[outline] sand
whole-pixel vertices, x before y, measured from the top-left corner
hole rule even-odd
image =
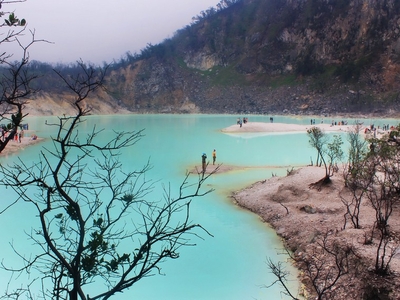
[[[345,229],[344,222],[345,207],[340,198],[351,199],[344,186],[344,181],[341,173],[336,173],[332,178],[332,183],[320,190],[308,186],[324,177],[325,169],[321,167],[307,166],[296,170],[286,177],[274,177],[254,184],[242,190],[233,193],[232,198],[235,203],[259,215],[263,221],[269,223],[283,240],[289,249],[294,250],[295,257],[300,260],[308,255],[318,256],[320,248],[318,244],[325,233],[329,233],[330,239],[338,241],[344,247],[351,244],[364,262],[359,276],[347,275],[340,279],[335,289],[336,295],[330,299],[362,299],[361,293],[367,281],[370,286],[372,281],[378,286],[385,284],[394,291],[389,299],[400,299],[400,253],[394,256],[391,265],[392,276],[380,278],[372,272],[374,265],[378,239],[373,240],[371,244],[365,244],[366,236],[370,236],[371,231],[375,217],[375,212],[367,201],[362,202],[360,217],[362,229],[354,229],[348,221]],[[393,232],[400,233],[400,212],[398,206],[389,220],[390,228]],[[312,286],[305,276],[301,276],[301,280],[305,286],[306,294],[315,300]],[[296,264],[300,269],[300,274],[304,274],[304,270],[300,264]],[[323,268],[329,270],[329,264]]]
[[[320,244],[323,236],[327,234],[330,240],[339,243],[343,249],[349,245],[353,246],[362,263],[358,275],[350,274],[342,276],[335,286],[334,291],[327,299],[362,299],[364,288],[376,287],[383,291],[382,286],[390,290],[388,299],[400,299],[400,249],[391,261],[391,275],[384,278],[373,273],[378,239],[372,239],[372,243],[366,243],[367,237],[371,236],[375,218],[375,211],[366,200],[362,203],[360,217],[361,229],[354,229],[348,220],[346,227],[344,221],[345,207],[341,199],[351,199],[350,193],[344,187],[343,171],[340,171],[333,176],[331,183],[319,190],[311,185],[324,177],[325,171],[324,167],[304,166],[292,171],[288,170],[288,175],[284,177],[274,177],[257,182],[242,190],[232,193],[232,201],[238,205],[255,213],[260,216],[261,220],[268,223],[282,239],[287,248],[292,251],[297,262],[293,262],[298,268],[302,285],[300,291],[291,291],[296,295],[302,295],[307,299],[316,299],[316,293],[306,273],[305,265],[299,262],[306,257],[324,258],[326,263],[322,270],[334,270],[334,261],[326,259],[327,255],[322,254]],[[326,124],[304,125],[276,123],[250,122],[241,126],[233,125],[220,130],[226,134],[245,133],[282,133],[305,132],[313,126],[319,127],[325,132],[347,132],[354,129],[354,125],[334,125]],[[400,236],[400,207],[396,207],[389,221],[391,230]],[[221,170],[217,172],[229,172],[234,166]],[[377,130],[377,136],[382,136],[385,132]],[[362,133],[367,127],[361,126]]]
[[[39,137],[35,140],[28,136],[21,138],[21,143],[18,142],[13,140],[9,142],[4,150],[0,153],[0,157],[3,157],[26,149],[30,146],[41,142],[45,139]]]
[[[333,125],[327,124],[303,125],[295,124],[275,123],[253,122],[249,122],[241,126],[239,125],[233,125],[228,127],[221,130],[224,133],[280,133],[307,132],[307,130],[313,127],[317,127],[326,132],[347,132],[351,130],[355,126],[351,125]],[[364,130],[365,126],[361,128]]]

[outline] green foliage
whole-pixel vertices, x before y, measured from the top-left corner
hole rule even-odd
[[[318,6],[316,2],[318,0],[307,0],[304,5],[305,5],[304,10],[304,18],[305,16],[306,20],[311,21],[314,17],[316,14],[318,10]]]
[[[295,67],[295,71],[297,75],[308,76],[324,73],[324,66],[316,60],[313,54],[313,49],[311,48],[306,51],[308,52],[298,59]]]
[[[96,259],[94,255],[90,256],[85,256],[83,257],[81,262],[82,268],[85,271],[90,274],[93,270],[96,264]]]
[[[20,124],[22,120],[22,114],[23,113],[19,112],[18,113],[14,115],[13,113],[11,116],[12,124],[16,127],[18,127]]]
[[[117,258],[114,258],[112,259],[108,262],[106,262],[106,269],[111,272],[115,272],[117,271],[119,266],[124,263],[130,261],[129,254],[124,253],[122,256],[117,256]]]
[[[241,14],[237,17],[239,17],[233,25],[232,23],[233,29],[233,34],[234,34],[236,38],[240,38],[245,37],[245,35],[248,31],[251,26],[254,22],[256,18],[255,19],[255,15],[257,11],[257,7],[256,3],[249,3],[246,5],[242,5],[241,8]]]
[[[112,272],[114,273],[118,271],[119,267],[126,263],[130,263],[130,255],[125,253],[120,255],[116,252],[116,248],[115,244],[109,245],[104,234],[105,229],[104,220],[100,215],[99,218],[93,220],[93,226],[100,229],[90,233],[90,238],[85,248],[85,252],[82,259],[81,264],[82,269],[86,272],[88,276],[93,277],[99,274],[103,273],[102,267],[108,272]]]
[[[273,40],[277,39],[281,34],[283,29],[285,28],[285,24],[282,22],[278,22],[280,23],[273,23],[268,26],[267,35],[268,40],[272,41]]]
[[[124,194],[122,198],[120,199],[126,202],[131,202],[134,198],[135,197],[131,194]]]
[[[344,153],[342,149],[343,142],[341,136],[339,135],[334,135],[332,141],[327,144],[327,149],[326,153],[328,157],[329,161],[329,173],[332,174],[336,171],[338,170],[338,168],[337,164],[343,159]]]
[[[334,73],[335,76],[339,76],[342,81],[345,82],[350,82],[348,81],[356,82],[358,81],[362,73],[362,71],[369,67],[374,61],[377,57],[376,57],[371,53],[369,54],[361,57],[360,59],[356,60],[349,60],[344,62],[340,65],[337,68]]]
[[[8,16],[8,17],[9,18],[4,20],[6,25],[9,26],[24,26],[26,25],[26,21],[25,19],[21,19],[21,20],[16,17],[14,13],[10,13]]]
[[[156,45],[152,45],[150,42],[145,48],[141,50],[141,58],[143,59],[147,59],[153,57],[155,57],[159,59],[164,59],[167,54],[167,48],[164,42]]]
[[[331,81],[335,80],[334,75],[334,73],[336,69],[336,67],[332,65],[324,67],[322,72],[318,74],[313,75],[313,79],[310,84],[312,90],[318,93],[324,93],[329,89],[331,85]]]
[[[372,238],[377,239],[375,257],[375,273],[382,276],[387,276],[390,272],[390,264],[396,252],[393,250],[398,248],[398,242],[390,228],[389,220],[392,215],[394,209],[400,201],[399,187],[400,181],[400,143],[396,138],[400,128],[400,124],[393,134],[384,135],[383,137],[369,139],[370,149],[369,153],[365,156],[359,164],[355,165],[351,171],[351,180],[359,192],[363,192],[364,197],[375,211],[375,218],[373,226]]]
[[[104,251],[107,250],[108,246],[108,243],[104,241],[103,235],[100,233],[96,231],[91,233],[91,240],[89,240],[88,244],[88,248],[91,252],[95,252],[98,250]]]
[[[309,138],[309,143],[310,143],[312,147],[318,147],[318,148],[322,147],[323,143],[325,140],[326,135],[325,134],[321,129],[315,126],[311,127],[313,128],[307,129],[307,133],[310,139]]]
[[[347,135],[347,139],[349,143],[349,148],[348,159],[349,169],[352,170],[356,168],[362,161],[365,157],[368,152],[367,145],[367,141],[362,137],[360,133],[361,129],[362,129],[360,125],[356,124],[353,130],[349,131]]]
[[[66,206],[65,209],[66,212],[72,220],[78,220],[78,215],[74,207],[70,204]]]
[[[395,139],[400,138],[400,123],[396,128],[395,130],[391,130],[389,134],[389,139]]]
[[[334,135],[333,137],[333,141],[329,143],[328,143],[327,147],[328,149],[328,153],[332,153],[335,157],[340,158],[344,157],[343,156],[343,152],[341,146],[342,148],[343,143],[342,139],[340,135]]]
[[[332,1],[331,3],[317,0],[306,0],[302,6],[301,11],[297,12],[299,18],[299,22],[304,29],[308,27],[317,30],[325,26],[326,19],[331,18],[336,18],[339,16],[345,16],[348,12],[348,8],[351,3],[347,0],[342,0]]]
[[[225,86],[229,86],[233,85],[242,86],[248,85],[250,83],[246,80],[246,76],[243,74],[238,73],[233,65],[230,65],[226,67],[217,66],[213,68],[209,71],[203,71],[202,74],[208,76],[210,79],[213,85]]]
[[[309,142],[311,146],[317,150],[317,165],[320,158],[324,165],[326,173],[325,179],[327,179],[334,174],[333,173],[337,171],[337,163],[343,158],[343,154],[342,147],[343,143],[342,139],[340,135],[334,135],[332,141],[326,133],[322,131],[319,127],[314,126],[306,131],[309,138]]]
[[[274,89],[277,88],[284,86],[293,86],[297,85],[296,78],[297,77],[293,74],[286,74],[284,75],[276,76],[268,78],[268,83],[267,81],[268,86]]]
[[[98,219],[93,219],[93,226],[100,228],[101,228],[104,221],[102,217],[100,215]]]

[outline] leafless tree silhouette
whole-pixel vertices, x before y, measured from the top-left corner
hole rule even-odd
[[[145,277],[161,272],[160,264],[166,260],[179,258],[180,247],[194,245],[191,238],[199,238],[201,233],[210,234],[200,225],[192,222],[190,216],[190,206],[192,197],[200,197],[210,193],[213,189],[201,189],[206,179],[216,171],[206,174],[200,171],[194,181],[188,172],[175,196],[170,186],[165,186],[163,199],[150,199],[154,184],[144,176],[151,167],[148,161],[140,170],[125,171],[120,156],[121,149],[134,146],[142,137],[142,130],[129,132],[113,132],[113,136],[104,144],[98,139],[102,131],[95,128],[85,137],[78,131],[91,109],[84,103],[87,96],[103,86],[105,70],[86,66],[83,62],[78,62],[83,72],[78,76],[65,78],[62,74],[58,73],[75,96],[73,104],[77,111],[76,115],[59,117],[57,122],[47,124],[56,128],[52,149],[46,148],[41,151],[39,160],[32,166],[28,166],[21,160],[10,166],[1,166],[2,184],[14,189],[20,198],[33,208],[39,219],[40,228],[34,228],[28,236],[40,250],[39,254],[27,258],[21,254],[24,265],[20,269],[2,265],[11,272],[29,272],[33,267],[42,274],[41,279],[43,297],[54,299],[107,299],[131,287],[137,282]],[[84,288],[96,282],[96,294],[88,295]],[[28,287],[20,290],[18,294],[30,292]]]
[[[35,43],[48,41],[35,39],[35,31],[28,31],[31,38],[27,44],[23,44],[19,38],[27,33],[25,19],[18,19],[14,12],[10,12],[0,11],[0,16],[6,16],[4,23],[0,25],[1,34],[0,45],[16,43],[22,54],[18,58],[16,53],[11,54],[4,51],[0,52],[0,128],[0,153],[5,149],[7,145],[15,136],[22,127],[24,117],[28,114],[24,109],[29,97],[35,92],[31,84],[37,76],[28,72],[27,67],[30,61],[29,50]],[[0,1],[0,10],[3,4],[8,4],[23,1]]]

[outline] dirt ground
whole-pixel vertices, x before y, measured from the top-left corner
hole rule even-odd
[[[21,142],[15,141],[14,140],[9,142],[4,150],[0,153],[0,157],[4,157],[10,154],[15,153],[19,151],[22,151],[28,147],[37,143],[41,143],[44,139],[40,137],[35,138],[37,139],[32,139],[32,138],[28,132],[27,136],[23,137],[21,140]]]
[[[400,299],[400,250],[393,258],[390,265],[391,275],[382,277],[373,273],[378,239],[374,238],[371,243],[366,242],[371,235],[376,213],[366,200],[361,205],[360,217],[362,229],[354,229],[349,221],[344,230],[344,221],[345,207],[341,200],[341,196],[348,200],[350,196],[344,187],[344,181],[341,172],[336,173],[332,178],[332,182],[320,190],[308,186],[325,176],[325,168],[309,166],[296,170],[286,177],[273,177],[267,180],[261,181],[233,194],[232,197],[237,204],[259,215],[264,221],[269,223],[283,239],[288,248],[292,250],[296,261],[301,261],[304,257],[321,258],[322,253],[320,245],[325,235],[329,241],[337,240],[343,249],[351,245],[362,264],[357,266],[357,272],[353,270],[347,275],[343,275],[336,284],[333,293],[327,299]],[[298,291],[298,295],[303,295],[308,299],[315,299],[316,294],[309,279],[306,275],[306,267],[300,263],[294,263],[299,269],[303,290]],[[399,236],[400,230],[400,206],[395,208],[389,220],[390,230]],[[325,272],[334,272],[334,260],[328,265],[322,267]],[[398,240],[392,244],[400,244]]]

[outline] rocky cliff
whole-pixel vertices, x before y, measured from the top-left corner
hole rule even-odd
[[[311,114],[374,113],[382,115],[391,115],[400,113],[400,1],[394,0],[241,0],[222,10],[204,15],[191,25],[180,30],[171,38],[158,45],[149,47],[144,55],[111,71],[107,80],[109,95],[120,106],[134,112],[179,113],[240,113]]]

